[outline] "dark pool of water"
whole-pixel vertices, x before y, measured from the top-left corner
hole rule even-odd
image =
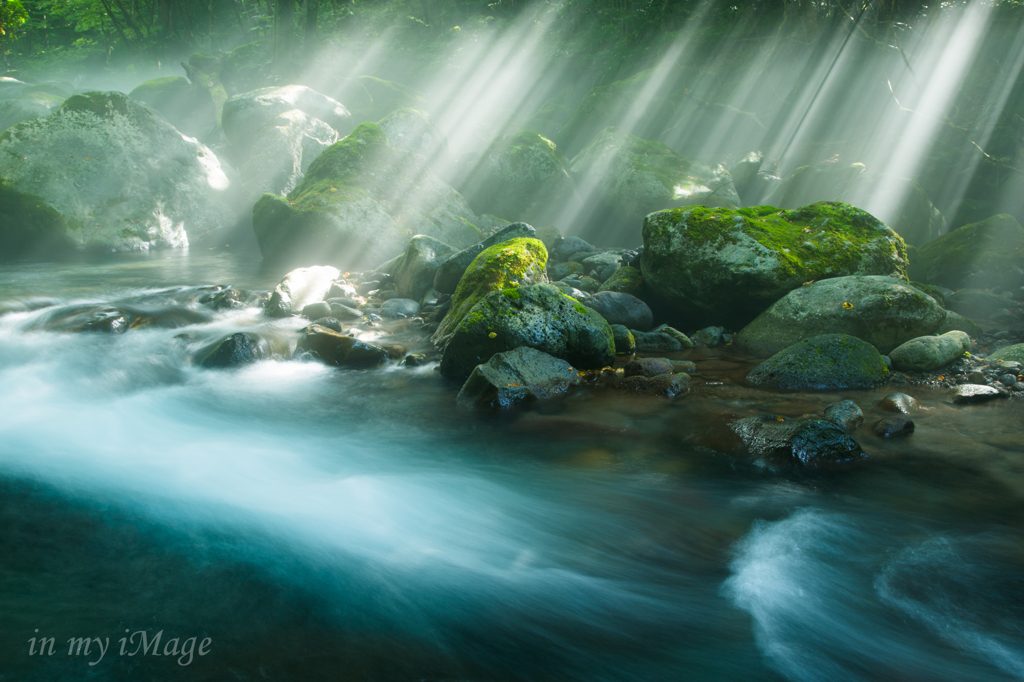
[[[816,415],[832,400],[851,397],[865,409],[869,423],[884,415],[873,406],[889,390],[777,395],[742,385],[748,360],[723,353],[691,353],[699,368],[691,396],[672,402],[583,393],[554,406],[496,417],[455,409],[457,387],[443,382],[432,368],[344,371],[296,361],[266,361],[239,371],[207,371],[194,366],[190,355],[205,341],[241,327],[287,336],[299,323],[269,322],[255,311],[226,312],[185,328],[133,330],[123,335],[42,331],[39,321],[61,304],[172,299],[182,287],[214,283],[265,289],[282,273],[261,270],[257,257],[212,251],[0,266],[0,306],[26,309],[0,318],[0,680],[1003,680],[1024,678],[1024,445],[1018,401],[956,408],[938,391],[914,389],[925,408],[910,439],[887,443],[864,429],[855,434],[870,457],[866,465],[838,474],[809,476],[759,468],[730,439],[728,422],[747,414]],[[101,661],[95,640],[90,655],[68,655],[69,638],[109,641]],[[42,637],[54,637],[53,656],[37,652]],[[160,657],[151,640],[160,631]],[[194,636],[192,656],[181,653]]]

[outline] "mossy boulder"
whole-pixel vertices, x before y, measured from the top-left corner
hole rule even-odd
[[[1015,289],[1024,283],[1024,230],[1014,217],[1008,214],[1000,214],[979,222],[963,226],[919,248],[917,262],[913,263],[914,271],[920,275],[926,283],[957,289],[969,288],[980,289]]]
[[[399,255],[414,234],[425,234],[461,250],[482,238],[472,221],[473,212],[457,192],[415,161],[410,153],[392,148],[380,128],[374,123],[363,123],[343,139],[332,145],[310,164],[300,184],[284,198],[267,194],[258,200],[253,210],[253,226],[263,257],[272,260],[305,260],[326,261],[348,268],[371,267]]]
[[[968,334],[962,331],[951,331],[940,335],[917,337],[902,344],[889,353],[894,369],[907,372],[927,372],[939,369],[958,359],[972,347]]]
[[[265,88],[233,96],[223,105],[222,122],[225,137],[235,150],[245,158],[252,152],[260,130],[279,115],[297,109],[309,117],[323,122],[338,132],[339,136],[347,135],[353,127],[351,114],[341,103],[308,87],[299,85]]]
[[[433,336],[433,342],[441,348],[446,344],[462,320],[476,304],[491,292],[519,288],[546,281],[545,269],[548,255],[543,243],[534,238],[514,238],[488,247],[476,255],[464,272],[454,293],[449,311]]]
[[[23,121],[44,117],[51,113],[51,107],[43,103],[18,99],[0,100],[0,132]]]
[[[741,203],[730,175],[721,165],[680,156],[662,143],[636,137],[619,128],[611,127],[600,132],[570,163],[569,170],[585,203],[583,222],[588,226],[586,235],[595,237],[597,232],[622,238],[623,225],[640,226],[644,216],[654,211],[686,205],[703,205],[713,207],[737,208]]]
[[[433,124],[425,112],[410,108],[403,108],[392,112],[379,122],[379,126],[386,136],[391,146],[421,156],[432,169],[443,176],[451,171],[454,162],[451,156],[447,139]]]
[[[511,220],[517,220],[535,224],[554,222],[565,207],[576,200],[574,184],[568,172],[566,158],[553,142],[534,132],[524,131],[495,139],[459,186],[469,203],[477,213],[493,214]]]
[[[809,281],[849,275],[894,275],[906,278],[906,256],[904,240],[870,214],[845,204],[822,202],[791,211],[765,206],[735,210],[698,206],[672,209],[650,214],[644,219],[641,267],[646,286],[672,316],[696,328],[716,324],[737,328],[747,323],[780,298]]]
[[[848,334],[873,344],[884,354],[910,339],[935,333],[946,318],[946,311],[933,299],[900,279],[880,276],[848,276],[818,281],[790,292],[740,331],[734,343],[738,350],[765,358],[804,339],[828,333]]]
[[[67,234],[67,226],[61,214],[52,208],[40,197],[15,190],[0,181],[0,257],[13,258],[36,252],[43,253],[55,250],[63,250],[72,246],[73,242]]]
[[[0,175],[11,189],[38,197],[60,214],[67,227],[67,237],[77,246],[106,251],[145,250],[151,248],[182,247],[216,240],[235,221],[232,209],[233,187],[219,161],[210,149],[190,138],[185,138],[171,125],[143,105],[119,92],[91,92],[69,97],[57,113],[17,124],[0,135]]]
[[[1024,343],[1004,347],[990,354],[986,359],[990,362],[1002,362],[1011,361],[1024,363]]]
[[[431,288],[438,268],[444,260],[456,253],[454,248],[429,236],[417,235],[412,239],[393,269],[393,274],[397,293],[404,298],[419,301]]]
[[[640,296],[643,284],[643,277],[641,269],[629,266],[620,266],[617,270],[604,281],[599,289],[599,292],[607,291],[611,291],[629,294],[635,296]]]
[[[567,393],[570,388],[581,383],[580,373],[567,362],[530,347],[520,347],[510,351],[496,354],[485,363],[479,365],[474,369],[458,394],[457,403],[464,407],[505,408],[558,397]]]
[[[611,365],[615,356],[614,335],[608,323],[596,312],[581,305],[549,284],[538,284],[527,287],[494,291],[487,295],[462,318],[443,352],[440,368],[444,377],[462,379],[469,375],[477,365],[488,361],[493,355],[524,346],[531,347],[562,359],[579,369],[593,369]]]
[[[773,388],[801,390],[812,389],[828,390],[858,388],[868,388],[880,384],[888,375],[888,369],[877,349],[869,343],[848,335],[840,334],[827,334],[806,339],[779,352],[753,369],[747,376],[747,380],[755,385]]]
[[[195,137],[205,137],[215,130],[217,125],[214,102],[206,89],[198,88],[183,77],[163,77],[146,81],[130,91],[129,96],[157,112],[183,133]]]
[[[486,239],[470,246],[445,259],[437,269],[433,282],[433,288],[442,294],[454,294],[460,282],[468,267],[481,252],[494,246],[513,239],[522,238],[537,238],[536,232],[533,227],[525,223],[518,222],[508,224],[503,227]]]

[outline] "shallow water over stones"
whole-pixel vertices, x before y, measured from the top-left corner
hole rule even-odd
[[[0,670],[16,679],[377,680],[897,679],[1000,680],[1024,678],[1024,504],[1024,441],[1016,399],[956,406],[945,388],[894,384],[858,391],[776,392],[750,386],[744,378],[757,361],[720,347],[666,354],[695,364],[688,395],[674,400],[586,390],[527,409],[493,413],[457,408],[459,384],[443,381],[433,363],[351,371],[287,358],[304,320],[270,320],[254,308],[217,310],[198,302],[199,286],[213,283],[264,292],[284,273],[259,271],[253,260],[211,251],[5,266],[0,275],[0,339]],[[852,431],[867,459],[843,470],[819,472],[768,466],[749,455],[729,424],[762,413],[790,419],[821,419],[827,405],[846,398],[861,406],[864,423]],[[122,334],[63,332],[39,324],[66,306],[138,306],[144,303],[183,314],[182,324],[133,327]],[[260,334],[284,351],[239,369],[203,369],[194,359],[212,340],[241,331]],[[114,655],[125,630],[211,638],[210,652],[183,667],[176,658]],[[896,389],[916,399],[913,434],[898,438],[875,436],[871,426],[894,414],[879,404]],[[412,320],[383,320],[370,341],[403,346],[395,355],[424,349]],[[66,652],[68,637],[109,637],[113,647],[95,666]],[[27,655],[32,636],[55,636],[58,655]]]

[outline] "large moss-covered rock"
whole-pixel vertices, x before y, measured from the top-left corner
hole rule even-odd
[[[433,281],[433,288],[441,293],[453,294],[470,264],[481,252],[498,244],[517,238],[536,238],[537,234],[533,227],[525,223],[518,222],[506,225],[483,241],[472,245],[445,259],[438,268]]]
[[[545,271],[548,253],[542,242],[532,238],[514,238],[494,245],[480,252],[467,267],[453,296],[450,308],[433,337],[433,342],[441,348],[446,344],[462,320],[476,304],[491,292],[527,286],[547,281]]]
[[[336,130],[319,119],[309,116],[298,109],[292,109],[276,116],[261,127],[254,137],[251,154],[241,169],[242,183],[242,205],[251,206],[265,193],[285,195],[292,191],[301,181],[309,165],[326,149],[338,140],[338,134]]]
[[[523,221],[533,224],[553,222],[566,205],[576,200],[574,184],[567,170],[567,160],[554,143],[534,132],[523,131],[513,135],[503,136],[495,139],[461,184],[461,189],[470,205],[478,213],[489,213],[506,219]]]
[[[643,275],[639,268],[628,266],[621,266],[604,281],[599,289],[599,292],[608,291],[626,293],[635,296],[639,296],[642,289],[643,281]]]
[[[851,335],[873,344],[884,354],[912,338],[933,334],[946,319],[946,311],[934,300],[900,279],[880,276],[849,276],[818,281],[790,292],[740,331],[734,343],[737,349],[764,358],[804,339],[823,334],[838,333]]]
[[[979,222],[961,227],[921,247],[918,251],[918,260],[912,264],[914,272],[926,282],[954,289],[970,288],[979,289],[1015,289],[1024,283],[1024,228],[1009,214],[1000,214]]]
[[[579,372],[567,362],[530,347],[521,347],[510,351],[496,354],[489,360],[474,369],[458,394],[457,402],[460,406],[471,407],[505,408],[520,404],[527,404],[564,395],[571,387],[581,383]]]
[[[697,328],[717,323],[737,328],[750,321],[778,299],[809,281],[848,275],[895,275],[906,278],[906,251],[902,239],[870,214],[845,204],[824,202],[789,211],[767,206],[736,210],[695,207],[677,208],[651,214],[644,219],[644,249],[640,263],[646,286],[674,316]]]
[[[741,204],[730,175],[721,165],[680,156],[663,144],[633,136],[621,129],[612,127],[602,131],[570,162],[569,171],[586,202],[584,222],[589,226],[586,235],[594,236],[596,224],[621,239],[623,226],[640,225],[644,216],[654,211],[686,205],[704,205],[714,207],[736,208]]]
[[[968,334],[962,331],[951,331],[941,335],[917,337],[902,344],[889,353],[894,369],[907,372],[926,372],[936,370],[949,364],[959,358],[972,347]]]
[[[990,362],[1011,361],[1024,363],[1024,344],[1014,344],[1000,349],[990,354],[987,359]]]
[[[876,348],[870,344],[855,337],[842,334],[827,334],[806,339],[779,352],[753,369],[747,376],[747,380],[755,385],[785,389],[823,389],[868,388],[881,383],[888,375],[888,368]]]
[[[539,284],[527,287],[490,292],[461,319],[444,351],[440,367],[444,377],[461,379],[469,375],[476,366],[489,360],[494,354],[509,351],[522,346],[528,346],[562,359],[579,369],[599,368],[612,364],[615,356],[614,335],[608,323],[596,312],[581,305],[549,284]]]
[[[217,122],[214,103],[208,91],[192,84],[185,77],[162,77],[143,82],[130,92],[129,96],[156,111],[179,130],[190,136],[203,138],[216,129]]]
[[[76,245],[106,251],[122,251],[194,245],[215,240],[233,221],[231,184],[215,155],[205,146],[185,136],[146,107],[123,94],[114,92],[92,92],[70,97],[56,114],[20,123],[0,135],[0,174],[12,190],[37,196],[60,214],[66,225],[68,239]]]
[[[275,260],[309,260],[326,261],[348,268],[371,267],[397,256],[414,234],[428,235],[456,248],[464,248],[480,240],[481,235],[471,222],[474,217],[472,211],[460,195],[413,159],[411,153],[391,148],[377,124],[363,123],[343,139],[332,145],[310,164],[301,183],[284,198],[266,194],[258,200],[253,210],[253,227],[264,258]]]
[[[353,129],[351,113],[339,102],[303,85],[288,85],[280,87],[265,88],[233,96],[223,105],[222,124],[227,141],[244,157],[254,150],[260,129],[280,115],[296,109],[300,110],[308,117],[322,121],[343,136]]]

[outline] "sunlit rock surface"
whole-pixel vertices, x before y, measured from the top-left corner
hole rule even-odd
[[[884,354],[912,338],[933,334],[946,319],[946,312],[935,300],[899,279],[881,276],[850,276],[823,280],[795,289],[770,307],[739,332],[735,344],[740,351],[766,357],[804,339],[822,334],[838,333],[851,335],[872,344]]]
[[[340,102],[302,85],[289,85],[280,87],[260,89],[231,97],[223,106],[222,123],[225,136],[232,146],[245,158],[253,151],[258,151],[256,144],[260,130],[280,115],[298,109],[310,118],[319,119],[343,135],[347,134],[352,128],[351,114]]]
[[[1016,289],[1024,284],[1024,229],[1012,215],[1000,214],[980,222],[963,226],[918,249],[917,260],[911,263],[912,272],[925,282],[955,289],[969,288],[978,289]]]
[[[217,157],[205,146],[185,136],[141,104],[118,92],[91,92],[69,98],[58,113],[18,124],[0,135],[0,174],[12,189],[37,196],[60,214],[66,225],[68,241],[77,246],[107,251],[126,251],[189,246],[215,240],[232,219],[230,205],[232,187]]]
[[[846,204],[821,202],[791,212],[768,206],[737,210],[715,209],[700,206],[672,209],[651,214],[644,219],[644,250],[640,262],[646,286],[671,315],[696,327],[718,324],[737,328],[750,321],[784,295],[810,281],[847,275],[895,275],[905,278],[906,254],[904,242],[889,228],[869,214]]]
[[[265,193],[253,208],[253,227],[263,256],[271,260],[328,262],[345,268],[372,267],[401,254],[412,235],[421,234],[433,237],[455,248],[463,248],[482,239],[473,222],[475,216],[461,195],[421,165],[413,154],[391,147],[377,124],[363,123],[348,136],[327,149],[310,164],[301,183],[284,198]]]
[[[446,138],[432,123],[425,112],[410,108],[403,108],[393,112],[380,121],[379,125],[392,147],[420,155],[435,172],[443,175],[451,170],[453,163]]]
[[[533,224],[543,224],[555,221],[567,207],[578,201],[573,181],[568,172],[566,158],[554,143],[534,132],[524,131],[515,134],[496,138],[473,167],[465,170],[460,187],[470,205],[478,213],[492,214],[505,219],[522,221]]]

